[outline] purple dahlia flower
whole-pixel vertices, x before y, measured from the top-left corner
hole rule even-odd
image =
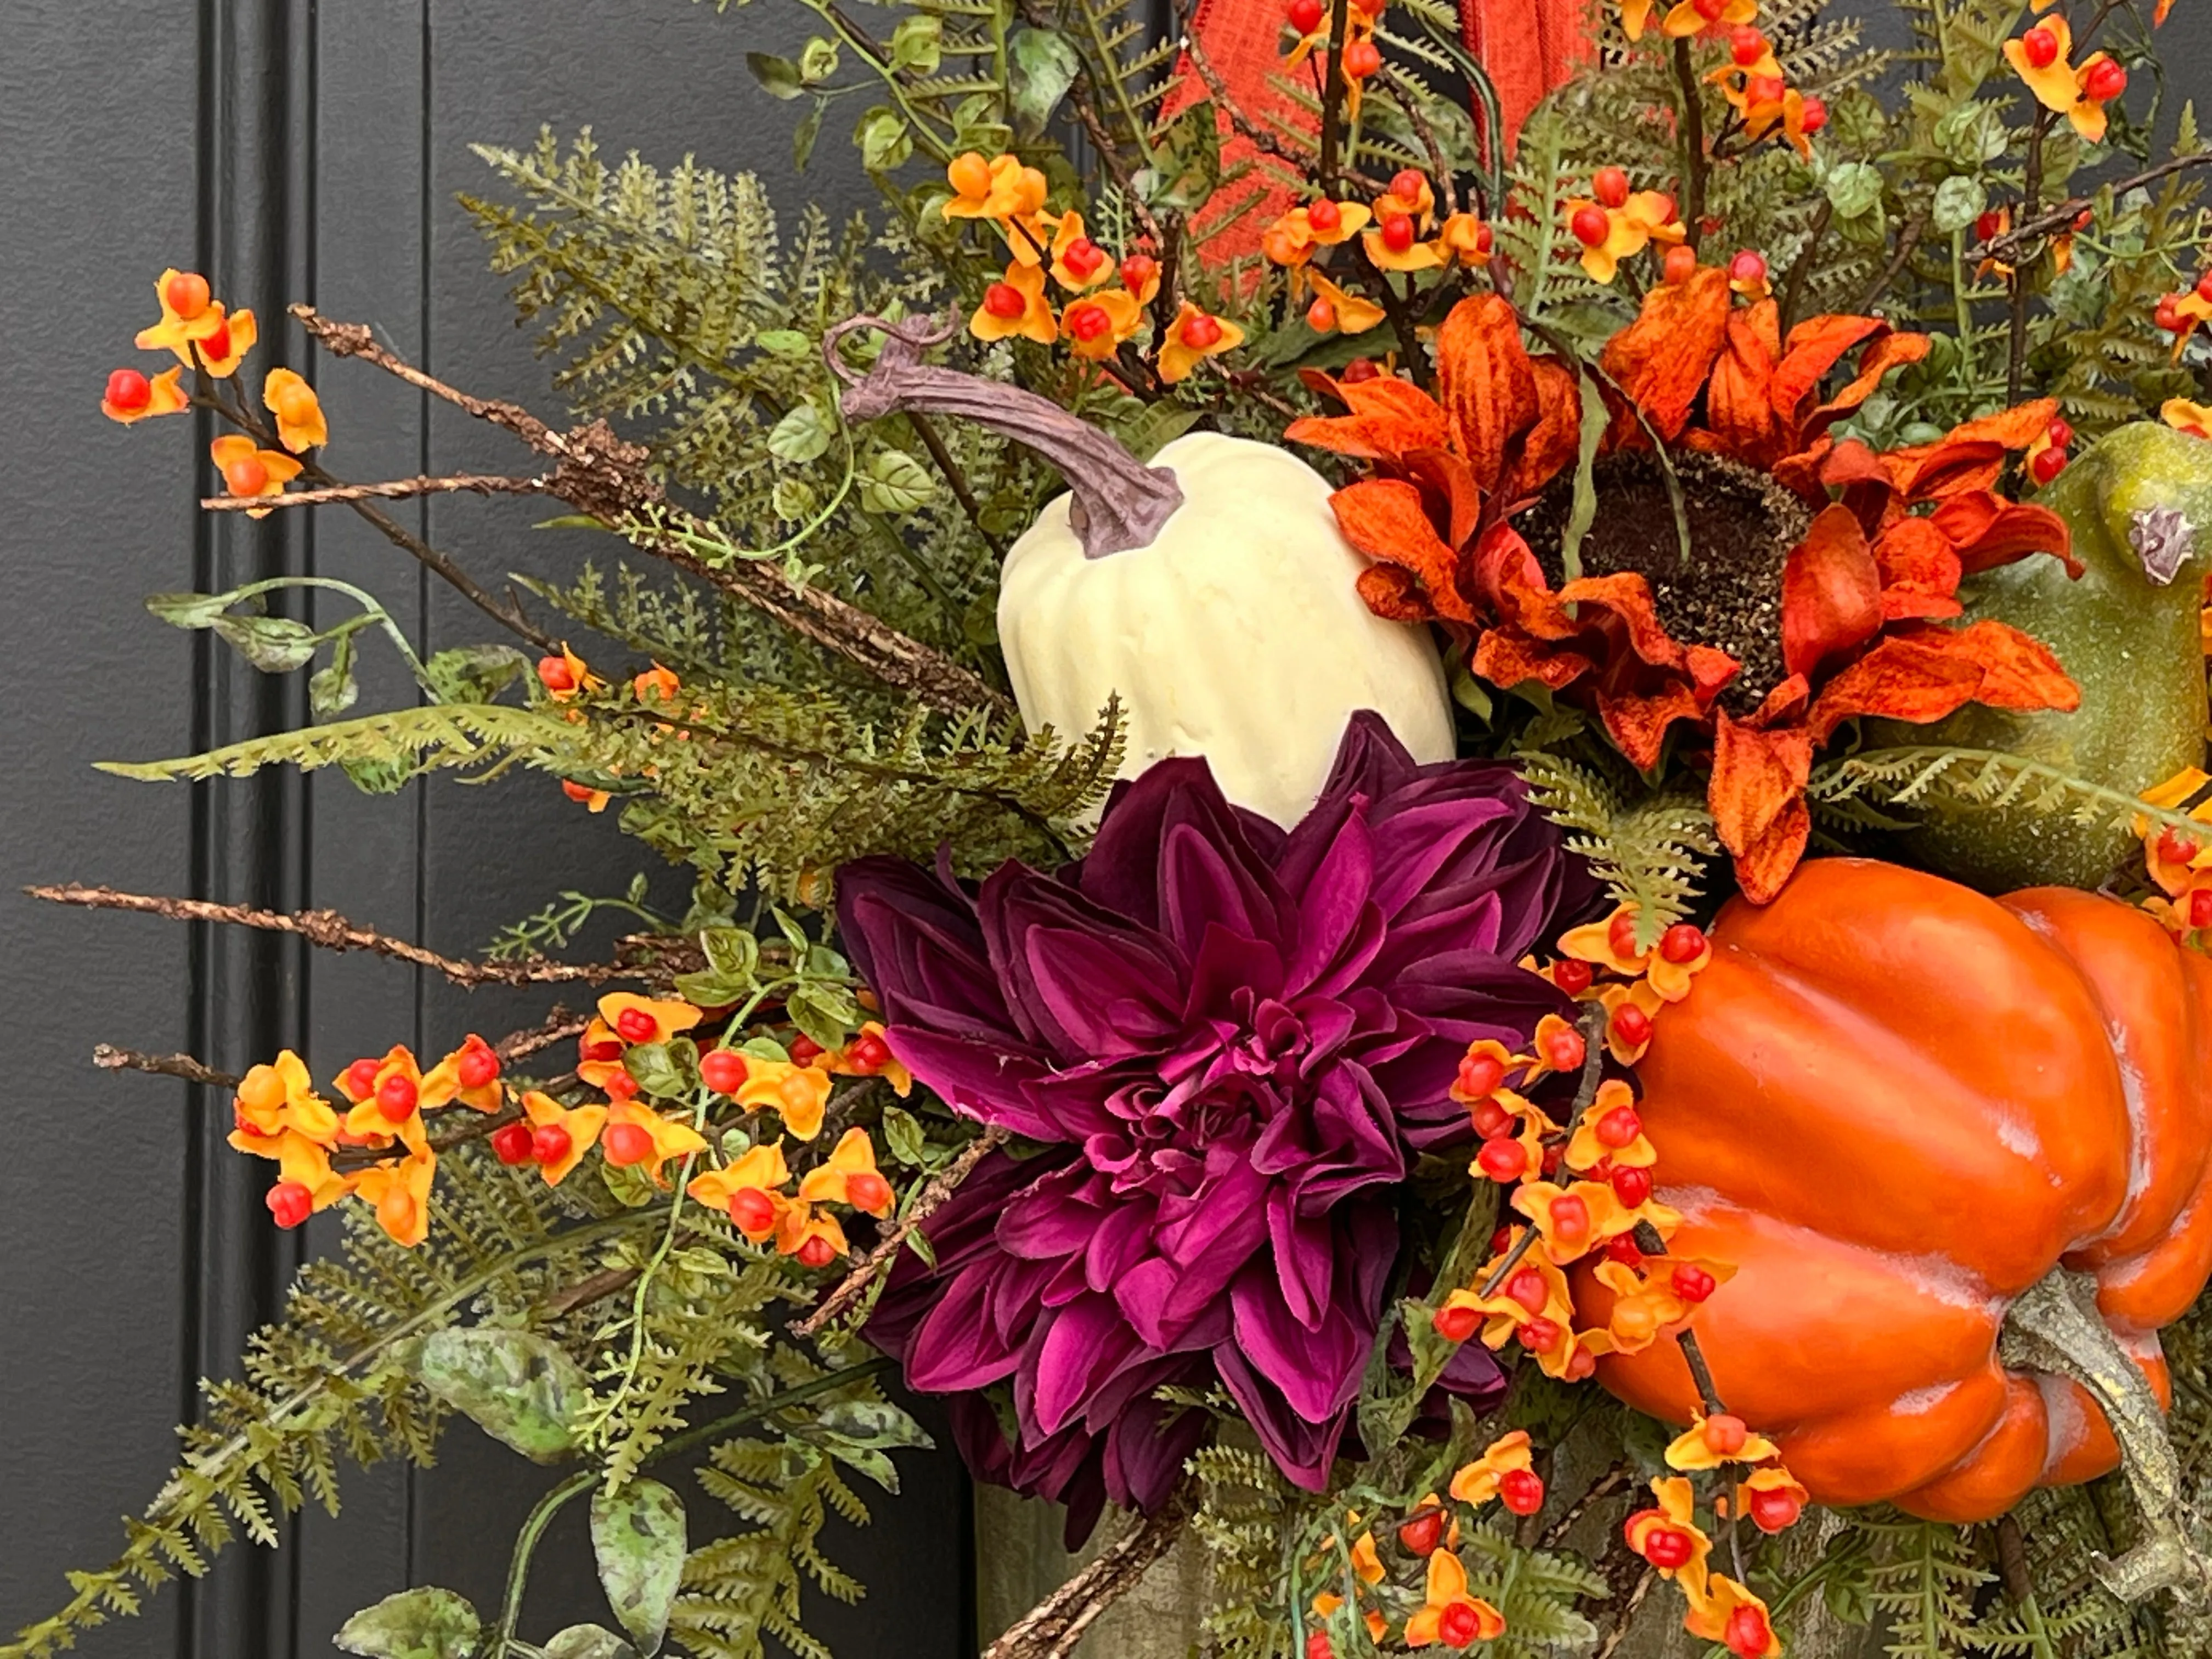
[[[1595,887],[1507,763],[1415,763],[1376,716],[1352,721],[1328,783],[1310,813],[1290,831],[1226,803],[1202,760],[1169,760],[1115,790],[1090,854],[1054,877],[1010,863],[975,887],[895,860],[864,860],[840,873],[840,923],[848,951],[880,1000],[892,1052],[957,1111],[1043,1146],[1027,1158],[994,1152],[927,1225],[938,1267],[905,1258],[867,1328],[921,1391],[966,1394],[1010,1381],[1012,1421],[963,1414],[963,1447],[981,1475],[1095,1506],[1097,1492],[1145,1508],[1164,1497],[1203,1425],[1160,1409],[1152,1392],[1165,1383],[1224,1383],[1285,1474],[1310,1489],[1324,1484],[1373,1344],[1400,1242],[1395,1205],[1414,1152],[1471,1133],[1449,1091],[1466,1047],[1480,1037],[1522,1045],[1546,1012],[1571,1015],[1571,1004],[1516,963],[1590,908]],[[1495,1389],[1498,1375],[1480,1350],[1454,1376],[1469,1390]]]

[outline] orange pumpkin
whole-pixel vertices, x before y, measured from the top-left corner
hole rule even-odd
[[[1728,1408],[1778,1439],[1787,1464],[1820,1503],[1889,1501],[1927,1518],[1967,1522],[1998,1516],[2034,1486],[2077,1483],[2112,1469],[2119,1452],[2104,1414],[2081,1387],[2061,1376],[2006,1370],[1996,1346],[2008,1304],[2059,1265],[2094,1277],[2098,1314],[2166,1402],[2169,1386],[2156,1333],[2191,1305],[2212,1266],[2212,960],[2181,949],[2143,911],[2075,889],[2036,889],[1996,901],[1923,872],[1869,860],[1808,863],[1770,906],[1730,905],[1714,930],[1714,957],[1685,1001],[1665,1011],[1639,1072],[1662,1197],[1686,1217],[1672,1250],[1736,1263],[1740,1271],[1698,1313],[1694,1330]],[[1677,1345],[1601,1361],[1599,1380],[1632,1406],[1687,1422],[1698,1397]],[[1589,1311],[1602,1317],[1610,1296],[1585,1277]]]

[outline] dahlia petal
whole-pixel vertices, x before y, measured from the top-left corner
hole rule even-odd
[[[963,1393],[1012,1376],[1021,1362],[1021,1348],[1029,1334],[1025,1327],[1006,1334],[988,1312],[1007,1262],[1004,1257],[953,1277],[940,1299],[915,1329],[904,1358],[909,1385],[924,1392]]]
[[[1327,1215],[1300,1213],[1294,1196],[1287,1188],[1279,1188],[1269,1197],[1268,1220],[1281,1304],[1297,1323],[1310,1332],[1318,1330],[1328,1311],[1334,1271],[1334,1230]]]
[[[1276,1389],[1234,1345],[1224,1345],[1213,1356],[1219,1376],[1268,1455],[1293,1485],[1317,1493],[1324,1489],[1348,1419],[1348,1408],[1340,1410],[1326,1423],[1316,1424],[1300,1418]]]
[[[1297,895],[1297,945],[1283,981],[1294,993],[1307,990],[1331,964],[1342,960],[1346,945],[1361,937],[1360,920],[1369,907],[1376,875],[1375,847],[1364,814],[1349,814],[1329,838],[1313,874]],[[1369,929],[1369,951],[1380,939],[1380,930]]]
[[[1814,518],[1803,539],[1788,556],[1782,575],[1782,629],[1784,665],[1789,674],[1811,676],[1828,659],[1856,649],[1878,633],[1882,626],[1881,576],[1858,521],[1846,507],[1836,504]]]
[[[1437,400],[1444,410],[1453,445],[1465,459],[1479,486],[1493,490],[1504,476],[1509,449],[1537,423],[1540,415],[1535,373],[1522,340],[1518,314],[1503,297],[1492,293],[1463,299],[1449,312],[1437,337]]]
[[[1056,1313],[1036,1350],[1033,1410],[1038,1426],[1046,1435],[1055,1431],[1082,1410],[1097,1382],[1141,1349],[1142,1346],[1109,1295],[1085,1294]]]
[[[1118,1418],[1107,1437],[1104,1466],[1107,1495],[1115,1503],[1148,1512],[1161,1507],[1181,1482],[1185,1461],[1206,1441],[1209,1428],[1206,1413],[1147,1398]]]
[[[1638,319],[1609,340],[1600,360],[1604,371],[1667,441],[1678,438],[1726,343],[1732,301],[1725,269],[1702,266],[1684,282],[1657,284],[1646,295]]]
[[[895,1057],[923,1085],[968,1116],[1036,1139],[1065,1139],[1059,1125],[1036,1111],[1024,1089],[1024,1081],[1042,1073],[1042,1062],[1012,1042],[975,1042],[902,1024],[886,1028],[885,1040]]]
[[[1292,1412],[1309,1423],[1322,1424],[1355,1395],[1373,1340],[1374,1328],[1370,1323],[1364,1336],[1354,1319],[1332,1305],[1315,1329],[1309,1329],[1294,1318],[1282,1295],[1278,1277],[1271,1263],[1254,1262],[1241,1274],[1231,1292],[1237,1346],[1257,1372],[1278,1390]]]

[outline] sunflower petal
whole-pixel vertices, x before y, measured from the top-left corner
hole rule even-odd
[[[1702,266],[1683,282],[1662,283],[1647,293],[1638,320],[1607,343],[1601,366],[1668,441],[1680,436],[1697,398],[1728,340],[1731,298],[1725,269]]]
[[[1789,674],[1811,676],[1828,659],[1856,649],[1879,633],[1883,623],[1882,578],[1859,522],[1847,507],[1836,504],[1816,516],[1802,543],[1790,552],[1782,575],[1782,627],[1784,666]]]

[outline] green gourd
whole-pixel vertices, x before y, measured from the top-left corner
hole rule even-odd
[[[1965,592],[1967,619],[2000,619],[2046,642],[2082,690],[2077,711],[2018,713],[1972,705],[1929,727],[1881,722],[1869,733],[1869,746],[1935,744],[2016,753],[2112,788],[2138,794],[2204,759],[2208,701],[2199,619],[2207,572],[2212,569],[2212,443],[2148,422],[2120,428],[2081,453],[2039,499],[2067,520],[2084,574],[2072,580],[2057,558],[2033,557],[1975,578]],[[1993,892],[2049,884],[2096,887],[2130,852],[2126,824],[2080,824],[2063,810],[2037,810],[2032,788],[2022,802],[1943,817],[1910,836],[1915,861]]]

